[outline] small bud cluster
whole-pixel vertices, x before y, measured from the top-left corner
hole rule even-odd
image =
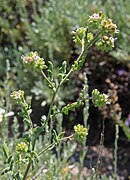
[[[30,66],[28,67],[32,67],[39,70],[40,69],[46,69],[47,67],[45,64],[45,63],[44,59],[39,57],[37,52],[30,52],[30,54],[28,55],[24,55],[26,56],[22,55],[21,58],[22,59],[24,64]]]
[[[19,114],[22,118],[23,116],[23,121],[29,126],[32,128],[32,122],[30,117],[31,111],[32,113],[31,106],[31,102],[29,102],[27,103],[24,97],[24,91],[20,90],[12,92],[10,96],[14,102],[16,104],[20,106],[21,106],[21,111],[23,112],[19,112]]]
[[[105,18],[101,23],[102,26],[105,32],[108,33],[113,34],[118,33],[117,26],[117,25],[113,23],[111,19]]]
[[[104,33],[108,34],[109,33],[111,35],[115,35],[113,34],[118,33],[117,27],[116,24],[113,23],[111,19],[110,19],[101,11],[97,13],[95,13],[91,16],[89,17],[88,22],[88,26],[93,28],[94,29],[100,29],[104,31]]]
[[[88,29],[84,27],[81,27],[76,30],[71,33],[75,36],[73,36],[73,41],[77,44],[82,45],[82,43],[86,43],[85,44],[90,42],[94,37],[92,33],[88,32],[87,33]]]
[[[114,41],[115,39],[113,37],[103,36],[102,39],[101,39],[98,41],[97,41],[96,45],[99,50],[102,50],[107,52],[113,49],[114,47]]]
[[[88,43],[92,41],[94,37],[92,33],[88,32],[90,33],[87,33],[87,41]]]
[[[16,147],[16,151],[19,153],[26,153],[28,151],[28,147],[27,143],[23,142],[21,142],[17,144]]]
[[[76,139],[79,143],[83,143],[85,141],[88,134],[88,129],[86,128],[82,125],[78,124],[79,125],[74,126],[75,137]]]
[[[24,92],[25,91],[20,90],[12,92],[10,96],[14,101],[14,102],[18,104],[23,101],[24,97]]]
[[[72,33],[74,36],[73,37],[73,41],[78,44],[82,44],[82,40],[85,36],[87,29],[88,28],[82,27],[78,28],[76,31],[72,31]]]
[[[101,23],[105,17],[105,16],[101,10],[99,13],[95,13],[91,16],[89,16],[88,23],[89,28],[92,29],[90,28],[95,29],[101,29]]]
[[[108,100],[108,98],[109,96],[103,93],[102,95],[97,89],[94,89],[92,92],[92,101],[95,107],[103,107],[107,104],[109,103]]]

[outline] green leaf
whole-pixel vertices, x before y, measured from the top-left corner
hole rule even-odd
[[[129,141],[130,139],[130,127],[126,126],[124,122],[122,122],[122,128],[124,132],[124,133],[128,139]]]
[[[53,140],[56,141],[57,141],[57,137],[58,137],[56,132],[53,128]]]
[[[1,171],[1,175],[3,175],[10,171],[11,171],[9,167],[6,168]]]
[[[6,142],[3,147],[3,152],[6,158],[8,158],[8,148]]]
[[[68,115],[69,111],[73,111],[77,108],[84,104],[81,100],[78,101],[71,104],[69,104],[66,106],[62,108],[62,113],[65,113],[63,114]]]
[[[53,79],[53,65],[51,61],[48,61],[49,64],[47,72],[48,72],[48,78],[51,82]]]
[[[32,126],[31,125],[30,119],[26,118],[24,118],[23,120],[28,126]]]
[[[40,134],[43,130],[43,128],[38,126],[37,127],[33,129],[33,134],[36,136]]]
[[[10,164],[12,159],[12,155],[11,154],[8,158],[7,163]]]
[[[27,133],[23,135],[23,140],[26,142],[30,143],[31,139],[31,136],[29,132],[27,132]]]
[[[66,132],[61,132],[58,136],[58,138],[59,140],[63,138],[65,133]]]
[[[15,176],[17,179],[18,180],[22,180],[23,178],[23,176],[20,172],[19,170],[15,175]]]

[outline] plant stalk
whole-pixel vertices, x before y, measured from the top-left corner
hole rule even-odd
[[[62,84],[63,84],[73,71],[72,67],[69,72],[67,74],[59,84],[56,89],[57,90],[53,91],[53,95],[49,110],[47,118],[45,122],[42,126],[43,127],[44,127],[46,123],[47,123],[50,118],[52,110],[53,104],[54,104],[54,100],[58,90]],[[101,31],[98,33],[97,34],[93,40],[89,43],[85,49],[83,47],[82,50],[78,58],[77,57],[77,61],[79,61],[89,48],[90,47],[95,43],[101,33]],[[28,173],[31,165],[31,161],[29,161],[27,168],[24,175],[23,180],[25,180]],[[43,71],[41,71],[41,72],[43,76],[46,80],[50,86],[54,88],[54,84],[53,86],[52,84],[47,77]],[[35,138],[32,146],[33,148],[34,151],[36,140],[37,138]],[[50,144],[49,147],[50,149]],[[41,152],[40,154],[42,154]]]
[[[118,153],[117,155],[118,150],[118,146],[119,132],[119,126],[117,123],[115,126],[115,136],[114,149],[114,179],[116,180],[117,176],[117,159]]]

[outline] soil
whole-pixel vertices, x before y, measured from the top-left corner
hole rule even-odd
[[[97,146],[90,146],[88,149],[88,151],[85,159],[84,166],[82,173],[82,175],[86,178],[92,176],[93,170],[96,169],[98,175],[102,180],[101,176],[105,175],[106,177],[111,179],[113,177],[114,167],[114,148],[112,147],[104,147],[103,145],[99,151],[99,145],[95,145]],[[121,145],[118,149],[117,164],[117,171],[116,180],[125,180],[130,179],[130,142],[129,145],[122,147]],[[77,166],[73,166],[71,170],[71,171],[75,178],[77,177],[79,171]],[[79,161],[79,153],[82,151],[78,151],[74,154],[76,155],[71,159],[74,164],[74,161]],[[98,169],[97,166],[97,160],[98,162]],[[100,154],[99,152],[100,150]]]

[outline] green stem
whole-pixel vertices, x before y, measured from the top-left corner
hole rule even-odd
[[[83,111],[83,120],[85,128],[89,129],[88,128],[87,121],[88,121],[89,113],[89,100],[88,87],[88,83],[86,75],[86,73],[84,73],[84,87],[83,85],[84,89],[84,97],[85,105]],[[83,144],[82,150],[80,154],[80,164],[78,176],[79,180],[81,178],[81,174],[82,170],[83,170],[85,157],[88,151],[88,148],[86,146],[86,140]]]
[[[56,142],[54,142],[52,143],[44,149],[37,155],[40,156],[46,151],[49,149],[50,149],[56,145],[58,143]],[[73,134],[71,135],[70,136],[59,139],[58,142],[65,141],[65,140],[70,139],[74,136]]]
[[[91,40],[89,44],[88,42],[88,45],[86,47],[81,53],[77,60],[77,61],[81,59],[80,58],[86,54],[88,49],[98,40],[99,36],[102,32],[102,30],[98,32],[92,40],[92,42]]]
[[[42,126],[43,127],[44,127],[46,123],[47,123],[50,118],[52,110],[53,104],[54,104],[54,100],[58,90],[62,84],[63,84],[73,71],[72,68],[71,68],[69,72],[67,74],[59,84],[56,89],[53,93],[53,95],[49,110],[47,118],[45,122]],[[94,44],[101,33],[101,31],[98,33],[97,34],[93,40],[89,43],[85,49],[85,51],[83,47],[82,46],[82,50],[78,58],[77,59],[78,62],[86,52],[88,49],[90,47]],[[46,80],[50,86],[54,88],[54,86],[49,80],[43,71],[41,69],[41,72],[43,76]],[[26,177],[29,171],[31,164],[30,160],[29,163],[25,172],[23,180],[25,180]],[[36,139],[35,137],[33,144],[33,150],[34,150]],[[50,147],[50,144],[49,147],[47,149],[51,148]],[[46,151],[44,150],[43,150],[44,152]],[[42,154],[41,152],[40,155]]]
[[[57,88],[57,91],[62,84],[63,84],[73,71],[71,68],[70,70],[60,83]]]
[[[39,153],[38,156],[40,156],[46,151],[54,146],[55,146],[56,142],[54,142],[48,146]]]
[[[57,92],[56,90],[53,94],[52,100],[51,103],[48,114],[47,118],[43,126],[42,127],[47,123],[49,119],[51,114],[52,108],[54,101],[55,96]],[[24,175],[23,180],[25,180],[26,177],[29,171],[31,165],[31,161],[29,161],[27,168]],[[34,150],[37,137],[35,137],[32,145],[32,150]]]
[[[115,126],[115,137],[114,148],[115,146],[114,151],[114,179],[118,178],[117,177],[117,156],[118,146],[119,132],[119,126],[117,123]]]
[[[99,31],[88,45],[87,45],[86,49],[88,49],[97,41],[99,36],[102,32],[102,31],[103,30]]]
[[[31,161],[29,161],[27,168],[24,175],[23,180],[26,180],[27,175],[29,171],[31,165]]]
[[[45,126],[45,125],[48,121],[49,120],[51,115],[52,109],[54,102],[55,97],[58,89],[56,89],[56,90],[53,94],[52,100],[50,105],[48,113],[47,118],[45,122],[42,127]]]
[[[54,87],[54,86],[51,82],[47,77],[43,71],[41,69],[41,72],[43,76],[46,80],[50,86],[51,87],[55,88]]]

